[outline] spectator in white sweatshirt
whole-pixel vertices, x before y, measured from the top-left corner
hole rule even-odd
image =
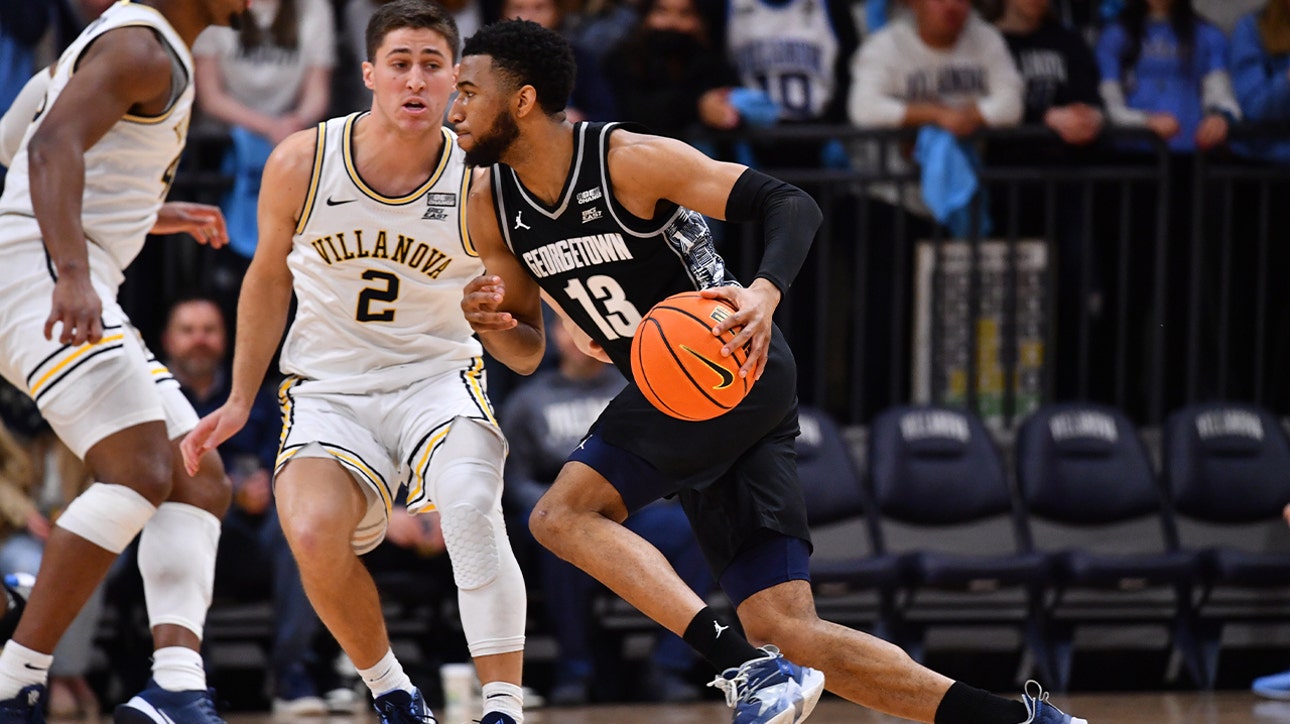
[[[885,128],[912,127],[935,124],[960,137],[969,135],[983,127],[1004,127],[1018,124],[1023,114],[1023,83],[1000,32],[973,14],[969,0],[910,0],[913,21],[896,21],[869,37],[855,57],[852,70],[854,82],[849,98],[848,110],[851,121],[860,127]]]

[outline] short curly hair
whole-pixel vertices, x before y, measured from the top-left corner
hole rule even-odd
[[[571,45],[560,35],[529,20],[509,19],[487,25],[466,40],[461,56],[490,55],[494,64],[515,89],[529,84],[536,90],[538,103],[549,116],[565,109],[572,92],[576,70],[576,65]]]

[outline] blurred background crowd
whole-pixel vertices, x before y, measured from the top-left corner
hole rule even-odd
[[[1040,403],[1079,399],[1114,404],[1147,429],[1180,405],[1219,398],[1259,403],[1281,417],[1290,413],[1284,370],[1290,354],[1284,283],[1288,229],[1279,201],[1290,182],[1290,55],[1290,0],[539,0],[445,0],[464,37],[497,18],[522,17],[562,32],[575,48],[579,75],[566,112],[572,121],[629,121],[798,183],[820,199],[828,217],[810,262],[780,313],[802,367],[801,396],[806,405],[813,470],[825,477],[856,463],[836,424],[861,431],[881,409],[910,401],[965,403],[987,418],[1002,439]],[[198,115],[171,197],[220,203],[229,221],[231,245],[217,251],[170,239],[155,239],[130,271],[121,303],[203,415],[227,397],[238,289],[256,245],[255,211],[262,167],[275,143],[326,118],[366,109],[371,99],[361,80],[365,24],[380,0],[253,0],[243,29],[208,29],[194,47]],[[549,670],[532,678],[553,705],[641,696],[679,702],[698,698],[692,654],[675,636],[659,635],[627,663],[621,641],[605,633],[603,589],[535,544],[522,521],[592,420],[625,382],[616,371],[578,353],[555,324],[544,369],[528,380],[493,366],[489,391],[511,445],[505,503],[533,602],[533,628],[549,636]],[[271,474],[280,427],[275,384],[269,383],[248,427],[220,450],[237,494],[222,533],[213,618],[228,610],[225,628],[265,643],[256,702],[284,714],[310,715],[352,707],[356,697],[306,599],[274,513]],[[37,572],[50,519],[89,481],[21,392],[0,390],[0,573]],[[99,699],[135,689],[146,675],[147,635],[138,576],[128,555],[63,641],[52,678],[51,708],[62,715],[99,710]],[[109,3],[104,0],[0,0],[0,109]],[[433,515],[413,518],[396,505],[388,540],[370,559],[390,603],[424,617],[426,601],[451,605],[451,578]],[[664,500],[630,522],[666,553],[696,592],[714,591],[678,506]],[[467,657],[449,616],[421,635],[424,670]],[[749,268],[760,248],[754,237],[716,225],[720,248],[736,270]],[[637,667],[647,686],[623,690],[623,667]],[[244,622],[258,613],[268,622],[262,631]]]

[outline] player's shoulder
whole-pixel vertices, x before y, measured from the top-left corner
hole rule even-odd
[[[609,137],[606,155],[610,165],[617,168],[645,169],[660,168],[655,164],[663,164],[678,154],[684,154],[690,147],[679,140],[628,129],[615,129]]]
[[[465,172],[470,176],[467,197],[467,202],[472,203],[485,203],[489,204],[493,203],[492,174],[492,166],[478,166],[476,167],[467,167]]]
[[[266,164],[266,170],[271,169],[277,173],[292,175],[300,174],[307,177],[312,174],[318,161],[319,141],[319,124],[293,133],[276,145],[272,151]]]

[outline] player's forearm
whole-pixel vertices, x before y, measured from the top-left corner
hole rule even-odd
[[[48,138],[37,132],[28,146],[28,157],[33,209],[55,271],[58,275],[88,273],[88,251],[81,221],[85,174],[84,158],[80,150],[72,144]]]
[[[478,336],[482,344],[489,354],[518,374],[525,375],[532,374],[540,364],[545,350],[545,337],[543,331],[523,322],[519,322],[517,326],[508,330],[480,332]]]
[[[233,376],[229,402],[250,409],[266,374],[267,369],[284,331],[291,297],[291,286],[289,282],[282,284],[255,274],[253,265],[244,280],[239,299],[237,318],[238,322],[234,352]]]

